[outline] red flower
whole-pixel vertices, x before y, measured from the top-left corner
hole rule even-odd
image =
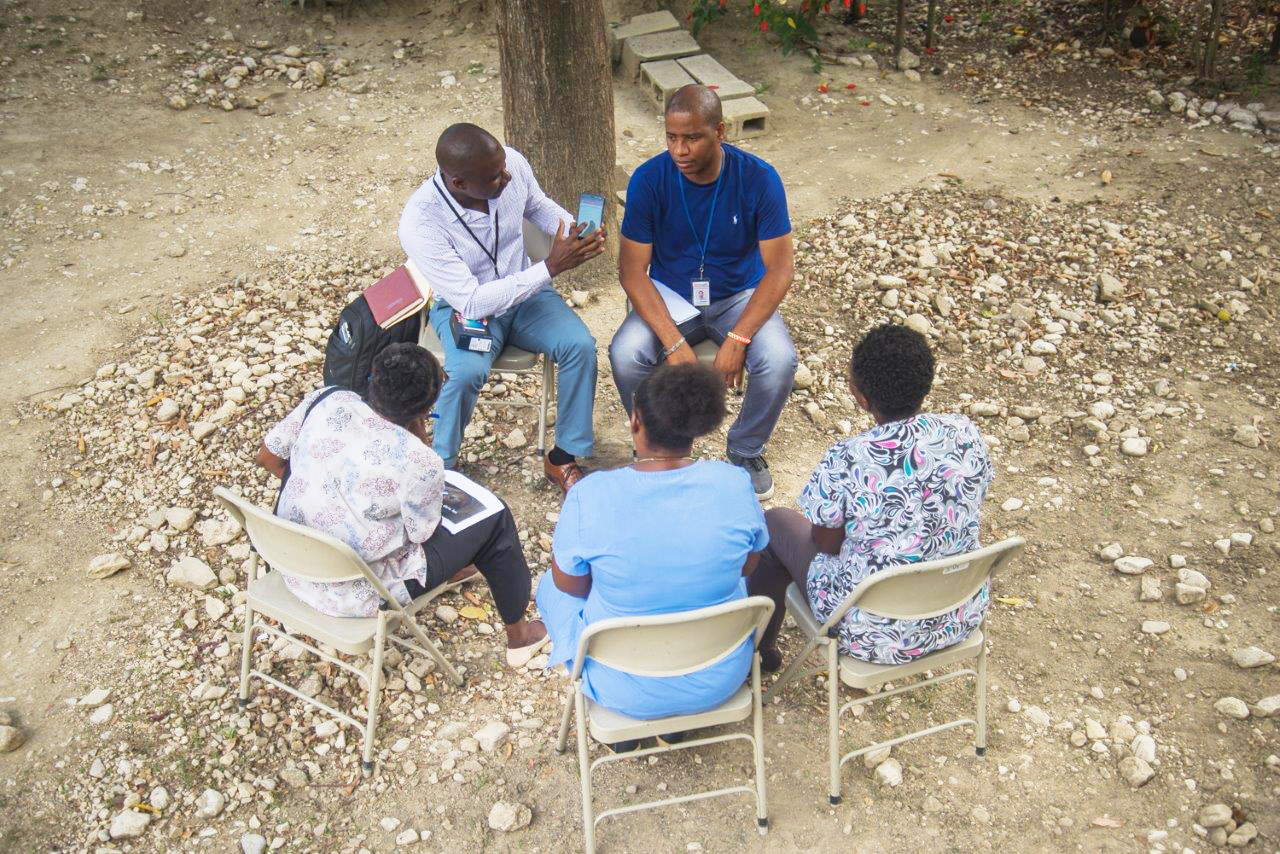
[[[727,0],[719,0],[719,4],[718,5],[721,10],[724,10],[726,7]]]
[[[851,0],[843,0],[843,6],[847,9],[851,7]]]
[[[761,13],[761,8],[759,3],[755,3],[753,7],[753,14],[757,17],[759,17]]]
[[[954,23],[954,16],[949,14],[945,15],[943,20],[947,23]]]
[[[850,83],[846,84],[845,88],[848,90],[857,90],[857,83]]]
[[[830,13],[830,3],[824,3],[822,8],[824,13]]]
[[[824,82],[818,85],[817,91],[824,94],[828,92],[828,84]]]
[[[926,47],[924,50],[925,54],[931,56],[935,53],[936,48],[932,47]]]
[[[761,32],[767,32],[769,27],[767,20],[762,19],[760,23],[760,28],[759,28]]]

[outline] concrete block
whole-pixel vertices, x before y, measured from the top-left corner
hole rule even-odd
[[[678,64],[697,82],[714,90],[722,101],[743,97],[753,96],[755,92],[754,87],[738,78],[708,54],[699,54],[677,60]]]
[[[622,74],[625,80],[633,81],[638,78],[641,64],[646,62],[680,58],[702,52],[701,48],[688,32],[681,30],[629,37],[623,42],[621,62]]]
[[[671,12],[665,10],[635,16],[624,23],[613,25],[608,29],[606,34],[610,49],[612,61],[615,65],[620,61],[623,41],[631,37],[680,29],[679,23]]]
[[[762,135],[766,132],[766,124],[770,109],[755,97],[733,98],[723,103],[723,118],[726,126],[725,133],[728,140],[740,140]]]
[[[641,83],[660,108],[665,108],[667,100],[676,90],[695,81],[675,60],[662,60],[644,63],[640,66],[641,72]]]
[[[627,198],[627,191],[624,189],[615,191],[616,199],[621,207],[625,207]]]

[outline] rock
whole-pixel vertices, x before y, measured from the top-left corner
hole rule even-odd
[[[811,369],[801,361],[797,366],[793,378],[793,387],[800,390],[809,389],[815,383],[815,378]]]
[[[1124,284],[1118,279],[1109,273],[1101,272],[1098,278],[1098,301],[1104,303],[1111,303],[1122,299],[1125,292]]]
[[[1002,502],[1001,507],[1002,511],[1010,512],[1018,510],[1022,508],[1024,504],[1023,500],[1015,497],[1011,497]]]
[[[7,753],[17,750],[25,741],[25,736],[22,730],[17,727],[5,724],[7,725],[0,725],[0,753]]]
[[[1089,741],[1096,741],[1104,739],[1108,736],[1106,730],[1099,722],[1090,718],[1086,718],[1085,723],[1085,733]]]
[[[1141,575],[1149,568],[1154,565],[1154,561],[1145,557],[1127,556],[1115,560],[1113,564],[1114,568],[1119,572],[1123,574],[1134,575]]]
[[[1141,626],[1141,631],[1146,634],[1161,635],[1170,631],[1171,627],[1169,623],[1163,621],[1149,620],[1144,620]]]
[[[101,725],[110,721],[113,716],[113,705],[109,703],[100,706],[93,711],[89,718],[90,723],[94,725]]]
[[[1243,700],[1235,697],[1228,696],[1220,699],[1214,703],[1215,710],[1221,714],[1233,718],[1242,720],[1249,718],[1250,712]]]
[[[527,439],[521,429],[517,427],[512,430],[503,438],[502,443],[509,449],[517,449],[527,445]]]
[[[491,721],[473,735],[483,752],[491,752],[504,741],[510,731],[510,727],[506,723],[499,721]]]
[[[1194,604],[1203,601],[1206,597],[1206,591],[1202,588],[1191,586],[1181,582],[1175,583],[1175,600],[1180,604]]]
[[[1027,373],[1034,376],[1044,371],[1047,365],[1045,361],[1041,356],[1030,355],[1024,357],[1021,362],[1022,369]]]
[[[1160,579],[1154,576],[1147,575],[1143,575],[1140,580],[1140,590],[1139,597],[1140,601],[1160,601],[1163,597]]]
[[[166,511],[165,518],[168,525],[175,530],[180,532],[184,532],[190,529],[196,520],[197,515],[195,511],[189,508],[175,507]]]
[[[1179,554],[1170,554],[1168,558],[1170,568],[1179,569],[1187,566],[1186,556]]]
[[[210,422],[198,421],[191,424],[192,436],[197,441],[201,441],[206,438],[217,429],[217,425]]]
[[[900,763],[895,759],[889,758],[875,767],[873,778],[878,785],[890,787],[896,787],[902,783],[903,775]]]
[[[882,306],[888,309],[894,309],[898,306],[900,298],[899,290],[891,289],[884,292],[881,297],[880,302]]]
[[[217,520],[204,520],[195,526],[205,545],[210,547],[228,544],[239,538],[242,529],[239,523],[233,519]]]
[[[983,805],[979,805],[972,808],[970,815],[975,821],[981,824],[986,824],[990,822],[991,818],[989,811]]]
[[[488,825],[491,829],[501,832],[512,832],[528,827],[533,816],[530,808],[522,804],[500,801],[495,803],[489,812],[487,820]]]
[[[157,422],[167,422],[175,420],[180,415],[180,408],[178,402],[170,398],[164,398],[157,406],[154,417]],[[182,254],[186,254],[184,248]]]
[[[1118,771],[1126,780],[1132,788],[1139,788],[1146,784],[1154,775],[1154,771],[1148,763],[1134,755],[1126,757],[1119,762]]]
[[[213,819],[220,815],[225,808],[226,798],[221,792],[213,789],[205,789],[196,801],[196,813],[198,817],[205,819]]]
[[[379,824],[385,832],[394,832],[402,823],[400,819],[388,816],[380,819]]]
[[[1039,707],[1032,705],[1025,708],[1024,714],[1031,722],[1043,729],[1048,728],[1051,724],[1051,720],[1048,714]]]
[[[1143,437],[1131,437],[1123,440],[1121,444],[1121,453],[1127,456],[1138,457],[1145,456],[1148,452],[1148,440]]]
[[[88,708],[95,708],[102,705],[109,697],[111,693],[110,689],[102,688],[97,688],[92,690],[77,701],[77,705]]]
[[[309,80],[317,86],[324,86],[327,76],[326,69],[323,63],[317,60],[312,60],[306,64],[306,73]]]
[[[192,556],[186,556],[173,565],[167,574],[166,579],[171,585],[199,591],[205,591],[215,586],[218,581],[217,577],[205,562]]]
[[[1244,669],[1255,668],[1270,664],[1276,660],[1274,655],[1255,646],[1234,649],[1231,655],[1235,664]]]
[[[1243,847],[1247,845],[1257,837],[1258,833],[1255,825],[1250,822],[1244,822],[1237,829],[1230,833],[1227,839],[1227,845],[1233,847]]]
[[[87,572],[89,578],[97,580],[104,579],[131,565],[129,559],[120,553],[108,553],[99,555],[90,561]]]
[[[1185,567],[1179,570],[1179,581],[1185,585],[1198,588],[1207,591],[1211,585],[1208,579],[1201,573],[1195,570]]]
[[[1165,97],[1161,92],[1155,89],[1147,90],[1146,99],[1149,105],[1154,109],[1158,109],[1163,107],[1165,103]]]
[[[151,822],[151,816],[147,813],[127,809],[113,817],[108,832],[111,839],[128,839],[140,837]]]
[[[1210,829],[1224,826],[1232,820],[1232,810],[1227,804],[1216,803],[1202,807],[1198,814],[1197,823],[1206,829]]]
[[[1280,715],[1280,694],[1276,694],[1262,699],[1257,702],[1253,708],[1253,712],[1257,717],[1264,718],[1270,718]]]
[[[189,103],[187,99],[181,95],[178,94],[170,95],[167,101],[169,107],[176,111],[181,111],[185,110],[189,107]]]
[[[414,844],[420,841],[420,835],[416,829],[409,828],[400,832],[395,838],[395,844],[402,847]]]
[[[1118,543],[1112,543],[1102,547],[1099,551],[1099,557],[1104,560],[1113,562],[1124,556],[1124,550],[1122,545]]]
[[[1150,765],[1155,763],[1156,759],[1156,743],[1153,737],[1147,734],[1138,734],[1132,740],[1130,744],[1130,749],[1135,756]]]
[[[897,66],[898,70],[916,69],[920,67],[921,62],[919,57],[905,47],[899,50],[897,57]]]
[[[1232,438],[1234,442],[1248,448],[1256,448],[1260,446],[1262,441],[1262,437],[1258,427],[1252,424],[1243,424],[1235,427]]]
[[[871,751],[863,755],[863,760],[864,768],[869,771],[873,771],[876,767],[885,761],[890,757],[892,751],[892,747],[882,747]]]
[[[169,806],[171,798],[167,789],[162,786],[156,786],[151,791],[146,801],[156,809],[162,811]]]
[[[589,291],[583,290],[571,290],[570,297],[572,303],[575,307],[582,308],[589,304],[591,295]]]
[[[905,319],[904,325],[922,335],[927,336],[933,331],[933,326],[927,317],[919,313],[913,313]]]
[[[242,854],[264,854],[267,846],[267,841],[265,837],[257,833],[249,832],[242,835],[239,840]]]
[[[434,614],[436,619],[446,624],[453,624],[459,617],[458,611],[454,607],[447,605],[440,605],[435,610]]]

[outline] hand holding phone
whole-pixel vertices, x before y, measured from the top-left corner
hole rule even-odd
[[[602,226],[604,199],[600,195],[584,193],[580,195],[577,224],[581,225],[585,224],[587,227],[579,236],[584,238],[591,235]]]

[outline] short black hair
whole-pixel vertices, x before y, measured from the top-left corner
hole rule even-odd
[[[884,324],[869,331],[856,346],[852,355],[850,369],[854,384],[878,415],[889,420],[897,420],[917,414],[931,387],[935,369],[934,357],[924,336],[915,330],[900,325]]]
[[[709,368],[698,363],[684,363],[676,365],[660,365],[643,379],[634,392],[633,407],[651,443],[656,447],[669,450],[688,450],[696,438],[710,432],[720,425],[726,415],[725,386],[719,375]]]
[[[708,127],[715,128],[723,121],[722,103],[715,91],[703,85],[692,83],[683,86],[676,90],[667,101],[664,112],[664,117],[676,113],[684,113],[691,114],[701,119]]]
[[[492,134],[476,125],[469,123],[456,123],[445,129],[438,139],[435,151],[437,162],[443,172],[452,176],[464,175],[477,159],[491,156],[502,150],[502,145]]]
[[[387,346],[374,357],[367,397],[368,402],[376,412],[394,423],[404,426],[429,411],[438,396],[442,379],[441,369],[435,357],[425,349],[413,343],[398,343]]]

